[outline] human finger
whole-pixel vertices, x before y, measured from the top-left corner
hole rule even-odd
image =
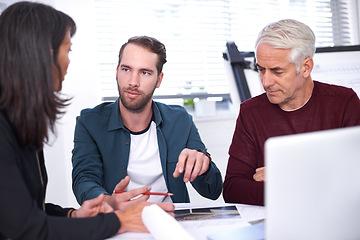
[[[176,178],[180,176],[184,170],[185,166],[185,163],[187,159],[188,154],[188,150],[189,149],[185,148],[180,152],[178,159],[178,163],[177,161],[176,167],[173,173],[173,176]]]
[[[165,211],[168,212],[172,212],[176,209],[175,208],[174,204],[170,203],[158,203],[157,205]]]
[[[89,217],[96,216],[98,213],[103,212],[112,212],[113,208],[108,204],[103,201],[104,199],[104,194],[102,194],[95,198],[90,200],[86,200],[78,210],[73,211],[72,216],[72,217],[76,218]]]
[[[211,161],[209,157],[208,157],[203,154],[204,156],[204,161],[202,163],[202,167],[199,174],[200,175],[204,174],[209,168],[210,166],[210,161]]]
[[[102,201],[103,203],[104,198],[104,194],[100,194],[99,196],[93,199],[88,200],[84,201],[84,202],[81,207],[83,209],[90,209],[95,207],[101,205]]]
[[[137,188],[126,192],[126,198],[130,199],[129,200],[139,196],[140,195],[144,194],[145,193],[150,191],[151,189],[151,187],[149,186],[145,186],[143,187]],[[148,196],[147,194],[146,196]]]
[[[186,183],[190,181],[191,175],[195,166],[196,156],[195,154],[188,154],[186,161],[185,167],[185,171],[183,181]]]
[[[113,193],[112,197],[114,197],[116,204],[116,205],[115,209],[123,211],[124,210],[137,204],[141,202],[145,202],[149,199],[150,195],[142,195],[145,193],[150,191],[152,187],[146,186],[142,187],[128,191],[129,192],[119,193]]]
[[[128,176],[127,176],[121,180],[115,187],[114,190],[119,191],[125,191],[125,190],[128,185],[130,181],[130,177]]]
[[[109,213],[114,211],[114,210],[110,205],[110,204],[104,201],[101,203],[100,210],[100,212],[103,213]]]
[[[140,197],[136,198],[124,203],[123,207],[121,208],[124,210],[128,208],[132,207],[138,204],[143,202],[147,202],[147,200],[148,200],[150,196],[148,195],[143,195]]]
[[[203,165],[203,159],[201,155],[199,158],[199,154],[204,155],[201,153],[200,152],[197,156],[197,158],[195,160],[193,169],[191,174],[190,179],[191,182],[195,180],[195,178],[199,175]]]

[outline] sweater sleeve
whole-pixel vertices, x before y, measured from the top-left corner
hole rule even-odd
[[[256,182],[253,178],[255,171],[258,166],[256,166],[257,150],[254,141],[245,128],[242,121],[242,113],[240,108],[240,113],[236,125],[232,141],[229,150],[229,157],[225,179],[223,189],[223,195],[225,202],[232,203],[237,203],[259,205],[264,205],[264,182]]]
[[[343,127],[354,126],[360,125],[360,102],[359,98],[355,92],[351,89],[350,88],[351,94],[350,92],[348,100],[345,105],[343,117]]]

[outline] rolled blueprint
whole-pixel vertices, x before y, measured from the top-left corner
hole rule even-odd
[[[149,231],[156,240],[166,240],[170,239],[175,240],[195,240],[195,238],[190,235],[172,216],[167,213],[156,204],[152,204],[152,205],[145,207],[142,212],[142,219],[145,225]]]

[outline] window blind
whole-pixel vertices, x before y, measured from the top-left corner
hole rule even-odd
[[[317,46],[328,46],[354,44],[351,27],[352,23],[349,11],[351,7],[350,1],[312,0],[256,0],[250,1],[228,0],[180,0],[176,1],[164,0],[155,0],[151,1],[143,0],[95,0],[95,9],[97,44],[97,59],[99,63],[101,87],[99,94],[104,98],[118,96],[115,76],[118,59],[118,52],[122,44],[131,36],[148,35],[156,38],[164,43],[167,49],[167,63],[163,66],[164,77],[161,87],[155,91],[155,96],[168,95],[182,97],[187,95],[228,94],[229,90],[227,74],[225,70],[222,55],[226,48],[226,41],[234,41],[238,47],[240,51],[254,51],[254,43],[258,33],[266,24],[285,18],[293,18],[308,24],[316,34],[317,40]]]

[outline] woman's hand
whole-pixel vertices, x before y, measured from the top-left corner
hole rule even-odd
[[[92,217],[97,215],[100,213],[106,213],[113,212],[114,210],[109,204],[104,201],[104,194],[100,194],[99,197],[90,200],[86,200],[80,208],[72,212],[70,217],[77,218]]]

